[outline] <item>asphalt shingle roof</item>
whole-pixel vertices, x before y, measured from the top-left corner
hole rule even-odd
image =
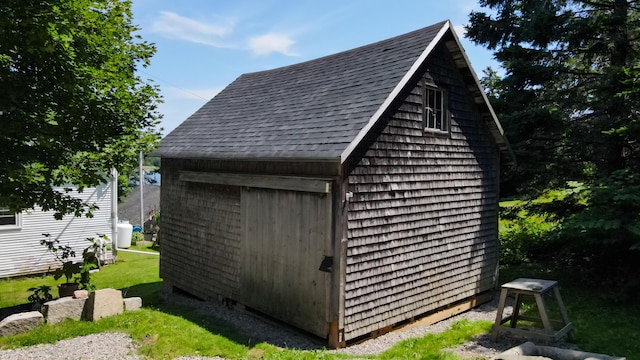
[[[393,38],[314,60],[266,71],[244,74],[239,77],[163,139],[158,151],[163,157],[230,159],[340,159],[341,154],[352,142],[427,47],[435,38],[446,22],[437,24]]]

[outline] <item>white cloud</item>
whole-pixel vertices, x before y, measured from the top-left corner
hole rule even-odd
[[[268,55],[271,53],[281,53],[288,56],[298,56],[291,48],[295,42],[288,35],[272,33],[268,33],[263,35],[253,37],[249,39],[249,47],[254,54],[259,55]]]
[[[184,40],[216,47],[233,47],[228,44],[221,40],[231,33],[234,26],[234,22],[229,20],[224,20],[222,24],[205,23],[190,18],[184,17],[172,12],[162,11],[160,16],[152,25],[151,29],[152,31],[163,35],[168,38]]]
[[[175,87],[164,87],[163,90],[164,95],[166,98],[177,99],[187,99],[208,101],[220,92],[223,88],[213,88],[191,89],[187,89]]]

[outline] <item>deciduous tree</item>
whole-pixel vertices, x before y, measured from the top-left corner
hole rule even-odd
[[[148,152],[160,138],[156,128],[159,116],[155,109],[159,99],[158,89],[148,81],[140,78],[136,70],[148,64],[156,48],[135,34],[138,28],[132,24],[131,2],[115,0],[3,0],[0,4],[0,120],[0,206],[16,211],[40,206],[45,210],[55,210],[58,216],[69,213],[80,215],[91,211],[91,205],[70,196],[68,192],[54,189],[72,184],[80,189],[102,183],[111,168],[122,170],[136,165],[138,151]]]

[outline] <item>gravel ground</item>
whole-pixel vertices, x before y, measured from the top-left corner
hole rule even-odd
[[[20,360],[43,359],[71,359],[75,360],[96,359],[133,360],[142,358],[134,355],[135,349],[131,338],[128,334],[104,332],[104,333],[95,334],[63,340],[53,344],[43,344],[12,350],[0,350],[0,360],[11,360],[16,359]]]
[[[318,339],[303,335],[293,328],[259,317],[248,312],[237,311],[223,305],[204,302],[173,294],[166,296],[166,300],[195,307],[202,316],[212,316],[225,321],[250,338],[253,343],[265,342],[281,347],[309,350],[318,350],[323,348],[323,343]],[[142,359],[135,354],[135,346],[128,334],[106,332],[61,341],[55,344],[38,345],[14,350],[0,350],[0,360],[18,359],[22,360],[37,359]],[[467,319],[472,321],[483,320],[495,321],[497,299],[496,295],[493,301],[459,315],[432,325],[422,325],[418,322],[398,329],[374,339],[370,339],[343,349],[326,350],[330,353],[340,353],[356,355],[376,354],[386,350],[399,341],[409,338],[421,337],[429,333],[437,333],[445,330],[458,320]],[[450,350],[464,358],[492,357],[507,349],[520,344],[526,340],[509,337],[501,337],[497,343],[492,342],[489,335],[481,335],[469,342]],[[190,357],[178,358],[182,360],[194,360],[199,359],[224,360],[218,357]],[[571,344],[559,343],[544,343],[548,345],[567,347]],[[511,308],[507,308],[506,314],[510,313]]]

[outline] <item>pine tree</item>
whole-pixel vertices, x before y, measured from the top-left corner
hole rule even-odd
[[[626,0],[521,0],[483,0],[479,2],[489,12],[472,12],[467,34],[472,40],[493,50],[507,74],[501,79],[494,80],[497,110],[518,156],[519,166],[505,176],[505,180],[523,181],[521,191],[557,185],[569,180],[605,177],[618,170],[629,168],[640,171],[639,125],[640,104],[638,98],[640,59],[640,6],[636,1]]]

